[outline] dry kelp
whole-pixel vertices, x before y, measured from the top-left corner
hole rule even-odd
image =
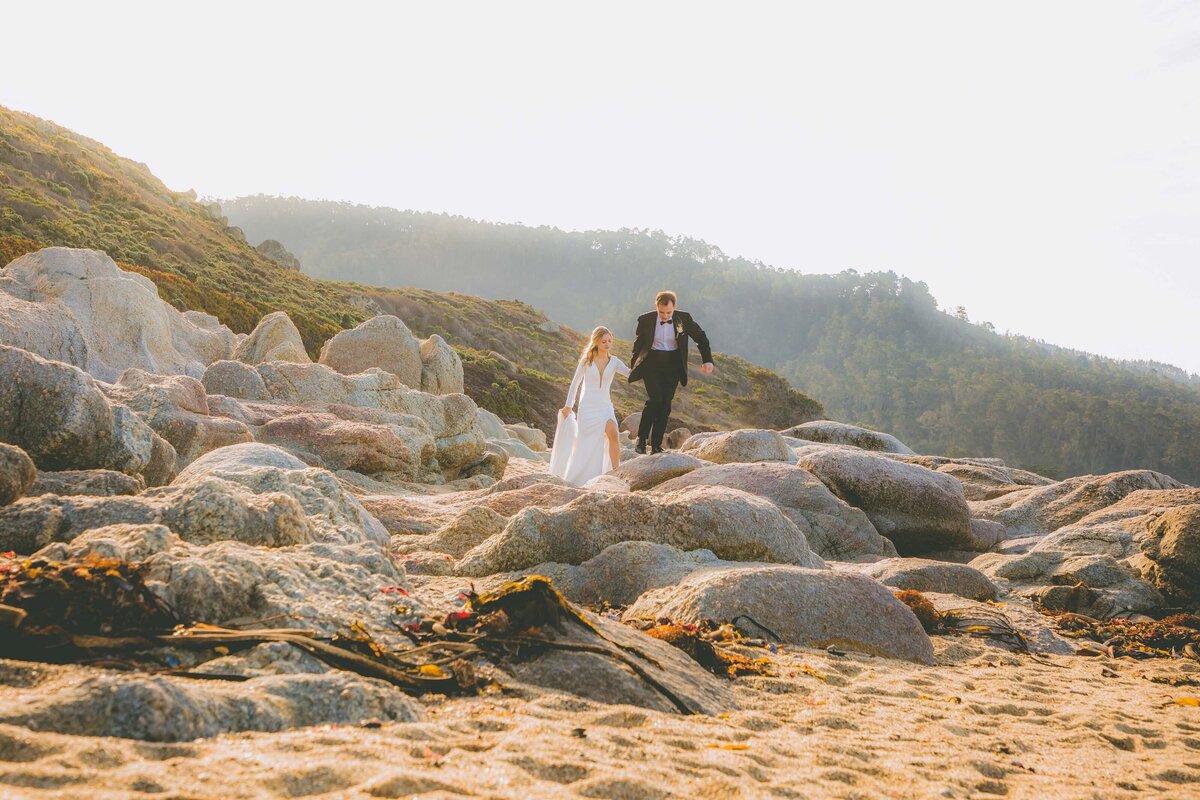
[[[917,590],[899,590],[894,595],[911,609],[926,632],[932,635],[937,634],[946,635],[961,634],[995,640],[1010,646],[1018,652],[1029,653],[1028,642],[1023,634],[1014,628],[1009,619],[995,603],[972,603],[950,608],[937,609],[929,599]]]
[[[1098,644],[1098,650],[1112,657],[1128,656],[1137,659],[1190,657],[1200,660],[1200,630],[1193,626],[1197,621],[1194,615],[1177,615],[1160,620],[1133,621],[1125,618],[1116,618],[1106,621],[1071,612],[1051,614],[1059,633],[1064,636],[1077,639],[1085,639]]]
[[[241,629],[201,623],[181,625],[177,614],[145,585],[141,566],[113,559],[91,559],[62,562],[8,559],[0,568],[0,654],[21,659],[99,664],[188,677],[218,679],[224,676],[180,670],[176,650],[204,651],[221,655],[267,642],[286,642],[304,650],[333,667],[384,680],[409,693],[475,693],[482,687],[476,668],[480,663],[498,663],[507,658],[533,658],[551,648],[591,653],[620,661],[686,715],[694,710],[646,670],[645,664],[662,668],[650,655],[609,639],[572,607],[544,576],[531,576],[484,595],[466,593],[466,607],[441,619],[426,618],[403,629],[415,646],[399,651],[383,646],[360,621],[351,621],[335,636],[320,636],[314,631],[288,628]],[[555,641],[552,631],[563,632],[570,623],[602,639],[604,644]]]
[[[643,631],[648,635],[666,642],[686,653],[707,670],[717,675],[732,678],[741,675],[769,675],[769,659],[752,659],[719,646],[718,641],[736,642],[743,637],[728,625],[719,627],[669,623],[656,625]]]

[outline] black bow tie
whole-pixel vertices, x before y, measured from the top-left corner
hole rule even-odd
[[[661,319],[659,323],[661,325],[666,325],[673,321],[671,320],[661,321]]]

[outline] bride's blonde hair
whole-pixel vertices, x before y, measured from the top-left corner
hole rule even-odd
[[[598,348],[599,341],[605,336],[612,336],[611,332],[605,326],[598,326],[592,331],[589,341],[582,354],[581,358],[581,362],[590,366],[593,362]]]

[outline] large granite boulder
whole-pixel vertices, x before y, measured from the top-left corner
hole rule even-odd
[[[202,384],[208,394],[227,396],[252,401],[266,401],[269,397],[263,378],[253,367],[240,361],[220,360],[209,365],[202,376]]]
[[[504,425],[505,430],[518,439],[535,453],[545,453],[548,449],[547,435],[542,430],[530,426],[524,423],[512,423]]]
[[[108,397],[130,408],[158,434],[171,443],[177,454],[177,466],[181,468],[205,453],[224,446],[252,441],[253,437],[248,427],[242,422],[210,414],[206,390],[200,381],[193,377],[177,375],[167,376],[149,374],[139,369],[129,369],[122,373],[116,384],[104,388]]]
[[[366,321],[353,329],[339,332],[323,345],[318,362],[344,374],[353,375],[374,367],[396,375],[404,385],[414,389],[422,389],[422,357],[420,344],[402,320],[392,315],[380,315]]]
[[[878,532],[892,541],[902,556],[945,550],[985,550],[987,545],[977,541],[972,532],[970,511],[960,483],[950,476],[873,453],[845,448],[828,447],[814,449],[799,458],[799,466],[811,472],[842,500],[864,511]]]
[[[109,402],[93,379],[79,368],[62,363],[49,361],[26,351],[0,345],[0,441],[20,446],[41,470],[107,468],[133,475],[144,475],[148,483],[168,482],[176,470],[174,449],[126,406]]]
[[[955,477],[963,485],[964,493],[968,501],[989,500],[1027,487],[1051,485],[1056,481],[1032,472],[1006,466],[997,459],[952,459],[936,456],[911,456],[900,459],[908,463],[915,463]]]
[[[420,380],[418,388],[425,392],[438,395],[464,392],[464,372],[461,360],[457,353],[440,335],[435,334],[420,342],[419,346],[421,366]]]
[[[839,646],[881,656],[927,664],[935,663],[932,644],[914,614],[881,584],[860,574],[839,570],[817,570],[794,566],[771,564],[702,571],[694,574],[677,585],[653,590],[640,597],[625,613],[626,619],[665,617],[680,623],[698,623],[707,619],[722,623],[748,617],[789,643],[814,647]],[[764,636],[762,628],[743,621],[742,626],[756,636]]]
[[[414,481],[422,477],[422,466],[431,462],[436,454],[435,441],[425,428],[343,419],[332,413],[298,410],[266,421],[257,431],[257,440],[280,446],[330,470],[351,470],[365,474],[387,472],[401,480]]]
[[[1165,510],[1147,531],[1146,539],[1141,545],[1142,551],[1149,562],[1143,571],[1146,577],[1171,600],[1192,608],[1200,604],[1200,503]]]
[[[611,474],[626,482],[632,491],[641,491],[652,488],[672,479],[708,465],[708,463],[686,453],[664,452],[638,456],[619,465]]]
[[[243,682],[193,680],[141,673],[90,670],[41,664],[36,670],[24,670],[25,678],[15,685],[0,684],[0,723],[76,736],[124,738],[157,742],[185,742],[241,731],[274,731],[325,724],[355,725],[370,720],[409,722],[422,718],[421,705],[383,681],[340,670],[328,670],[318,674],[285,674],[254,676]]]
[[[18,446],[0,443],[0,506],[5,506],[24,496],[36,482],[37,470],[31,458]]]
[[[660,484],[651,491],[657,494],[670,493],[689,486],[723,486],[763,497],[776,505],[803,533],[813,551],[824,558],[847,561],[864,556],[895,556],[896,550],[892,542],[877,532],[865,513],[835,496],[812,474],[798,467],[781,463],[706,465]]]
[[[914,451],[892,435],[856,426],[830,420],[816,420],[794,426],[781,432],[783,435],[814,442],[849,445],[866,450],[913,455]]]
[[[113,381],[127,368],[139,368],[156,374],[201,374],[206,364],[232,354],[235,335],[222,325],[199,324],[161,299],[153,282],[141,275],[120,269],[106,254],[93,250],[53,247],[28,254],[8,264],[0,280],[0,343],[26,348],[42,356],[78,366],[100,380]]]
[[[254,367],[263,385],[239,377],[219,387],[232,398],[247,401],[252,399],[235,395],[241,387],[249,388],[254,399],[265,396],[267,403],[220,404],[221,411],[253,426],[265,425],[269,419],[295,414],[328,413],[346,421],[389,427],[396,436],[408,443],[410,454],[421,454],[417,467],[398,470],[405,481],[419,473],[420,481],[431,482],[456,479],[478,466],[485,470],[496,459],[489,455],[476,404],[464,394],[433,395],[406,387],[395,374],[375,368],[355,375],[344,375],[323,364],[302,364],[275,361]],[[295,445],[299,451],[312,452],[316,440],[286,439],[281,436],[275,440]],[[433,441],[432,455],[421,443],[426,436]],[[500,424],[500,435],[512,438]],[[354,437],[360,439],[368,433],[360,430]]]
[[[74,470],[43,472],[38,472],[37,479],[26,494],[33,497],[48,494],[67,496],[92,496],[103,497],[138,494],[146,488],[144,480],[137,476],[131,476],[111,470],[96,469],[94,470]]]
[[[747,463],[763,461],[795,461],[794,457],[786,442],[778,432],[766,430],[743,429],[734,431],[694,434],[679,449],[700,459],[714,463]]]
[[[717,487],[695,486],[651,498],[643,493],[606,494],[589,492],[562,507],[547,509],[529,508],[515,515],[500,534],[491,537],[467,553],[455,568],[458,575],[479,576],[529,567],[544,562],[580,564],[611,545],[625,541],[646,541],[668,544],[683,550],[708,549],[721,558],[737,561],[763,561],[821,567],[824,562],[810,550],[802,532],[770,502],[744,492]]]
[[[390,634],[397,622],[411,621],[411,607],[421,607],[416,599],[382,589],[410,588],[405,575],[379,545],[318,542],[270,548],[229,540],[197,544],[183,540],[163,524],[119,524],[87,530],[69,543],[54,543],[35,553],[33,557],[61,560],[100,556],[143,563],[147,586],[170,604],[185,621],[225,624],[240,619],[272,618],[272,626],[314,629],[329,635],[345,629],[346,620],[357,620],[371,626],[385,642],[404,646],[404,636]]]
[[[285,311],[270,313],[262,318],[248,337],[239,343],[230,358],[250,365],[278,361],[306,364],[311,362],[299,331]]]
[[[1006,526],[1009,538],[1040,536],[1080,520],[1092,513],[1116,503],[1129,494],[1141,490],[1185,489],[1186,485],[1164,474],[1148,470],[1129,470],[1109,474],[1072,477],[1059,482],[1012,491],[994,499],[970,503],[972,516],[1001,523]]]
[[[996,600],[998,587],[985,575],[971,565],[944,562],[918,558],[890,558],[868,564],[855,565],[854,570],[893,588],[949,594],[975,600]]]

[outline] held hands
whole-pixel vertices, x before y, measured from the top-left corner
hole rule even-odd
[[[700,368],[701,372],[705,375],[711,375],[714,371],[714,365],[710,362],[705,362]]]

